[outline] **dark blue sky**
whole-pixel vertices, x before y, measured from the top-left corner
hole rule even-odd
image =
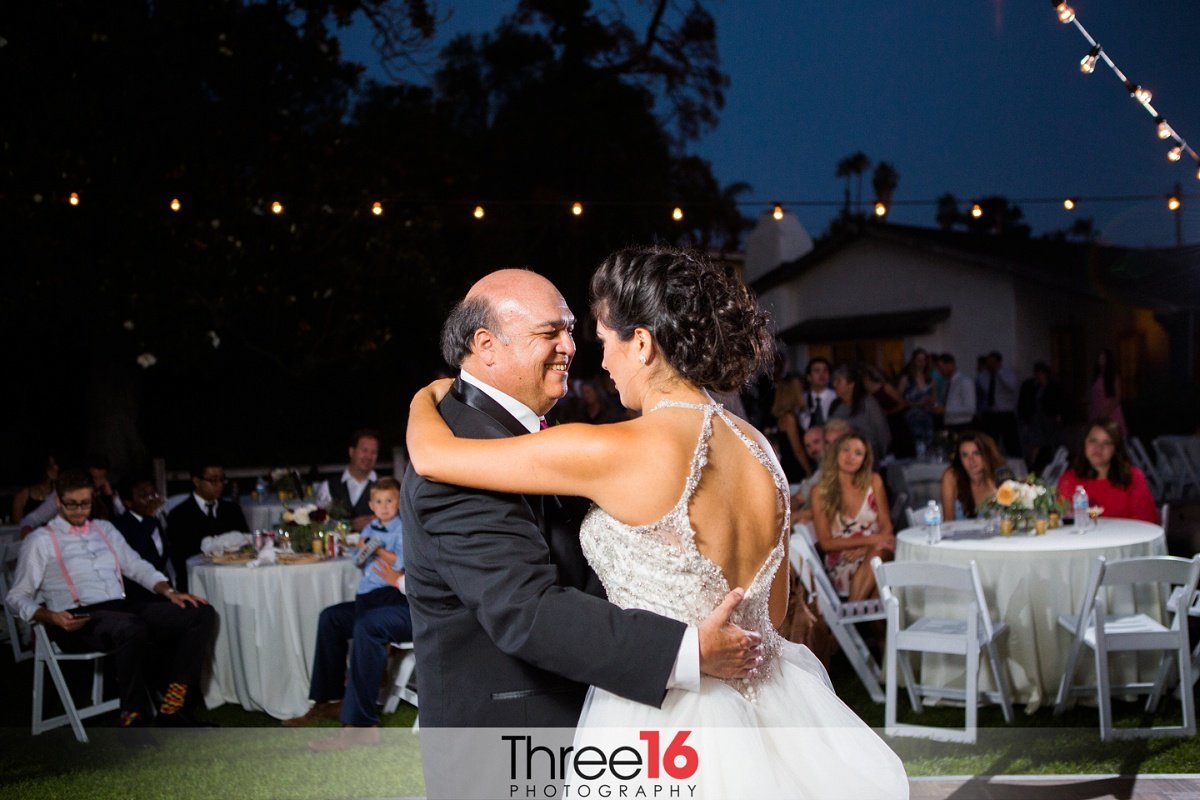
[[[1175,222],[1164,200],[1177,180],[1186,196],[1182,215],[1184,244],[1200,245],[1200,184],[1192,158],[1171,165],[1150,117],[1102,63],[1090,77],[1077,67],[1088,46],[1073,25],[1061,25],[1047,0],[871,0],[814,2],[810,0],[710,0],[706,5],[716,18],[721,62],[732,81],[718,128],[689,148],[710,161],[720,182],[748,181],[753,187],[748,200],[841,200],[843,183],[833,175],[839,159],[857,150],[893,164],[901,175],[891,220],[932,227],[934,207],[900,205],[952,192],[964,204],[972,197],[999,193],[1013,199],[1153,195],[1153,199],[1083,204],[1069,214],[1059,204],[1020,203],[1036,234],[1069,226],[1076,216],[1093,217],[1103,240],[1129,245],[1172,246]],[[1160,0],[1143,3],[1114,0],[1072,1],[1082,23],[1133,81],[1151,88],[1154,105],[1191,145],[1200,149],[1200,1]],[[438,34],[438,47],[459,32],[487,32],[516,5],[514,0],[441,0],[440,7],[454,13]],[[822,232],[837,210],[831,207],[792,208],[814,236]],[[347,57],[367,64],[371,75],[382,80],[364,35],[346,35]],[[425,77],[414,71],[404,77],[419,82]],[[869,174],[864,181],[864,201],[870,193]]]

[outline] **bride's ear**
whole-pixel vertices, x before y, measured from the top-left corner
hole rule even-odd
[[[657,348],[653,336],[648,329],[641,327],[634,328],[633,336],[635,344],[635,352],[641,364],[647,365],[652,363],[657,354]]]

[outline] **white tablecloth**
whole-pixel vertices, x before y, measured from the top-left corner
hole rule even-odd
[[[361,573],[348,558],[309,564],[249,568],[244,565],[213,565],[196,556],[188,561],[190,591],[208,600],[220,614],[211,675],[205,690],[205,704],[210,708],[232,701],[249,710],[261,710],[280,720],[304,714],[309,706],[308,697],[319,614],[324,607],[354,598]]]
[[[986,598],[994,617],[1008,623],[1009,631],[1000,641],[1001,654],[1006,654],[1014,700],[1026,703],[1028,713],[1054,700],[1072,635],[1057,625],[1058,614],[1076,613],[1095,558],[1102,555],[1111,560],[1166,554],[1163,528],[1140,521],[1100,518],[1098,527],[1078,535],[1071,527],[1052,530],[1040,537],[1018,534],[1008,537],[985,535],[979,521],[962,521],[944,525],[944,539],[936,545],[927,545],[925,527],[909,528],[898,533],[896,558],[900,561],[926,561],[956,564],[977,563]],[[964,677],[964,660],[934,655],[921,658],[922,684],[962,687]],[[1152,679],[1156,659],[1122,653],[1109,659],[1113,683]],[[1155,597],[1114,590],[1109,593],[1109,608],[1116,614],[1136,609],[1161,620],[1162,612]],[[904,599],[913,613],[937,613],[956,603],[914,592]],[[1094,681],[1094,666],[1084,658],[1076,680]],[[988,690],[993,688],[989,669],[980,669],[980,679]]]

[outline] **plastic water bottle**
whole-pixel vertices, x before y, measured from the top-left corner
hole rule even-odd
[[[1087,530],[1089,519],[1088,513],[1089,503],[1089,498],[1085,489],[1082,485],[1078,485],[1075,490],[1073,496],[1073,507],[1075,522],[1075,527],[1080,531]]]
[[[927,543],[932,545],[940,542],[942,534],[941,529],[943,517],[941,508],[938,502],[934,500],[930,500],[927,505],[925,511],[925,521],[927,528]]]
[[[266,483],[263,477],[259,476],[257,479],[255,487],[255,500],[261,502],[265,500],[267,489]]]

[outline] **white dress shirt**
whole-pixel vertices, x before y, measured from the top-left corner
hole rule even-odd
[[[346,484],[348,492],[351,507],[357,505],[362,494],[368,485],[378,480],[378,476],[374,469],[370,471],[365,480],[361,481],[353,477],[348,467],[343,472],[340,480]]]
[[[975,386],[969,377],[960,372],[955,372],[950,379],[944,411],[944,421],[946,425],[961,425],[970,423],[976,412],[976,399]]]
[[[162,521],[156,517],[157,526],[153,531],[151,535],[152,540],[159,555],[162,555],[164,551],[163,543],[161,535]],[[130,509],[129,512],[140,524],[144,519],[144,517]]]
[[[799,415],[801,427],[806,430],[811,426],[814,413],[819,406],[821,413],[821,419],[826,423],[829,419],[830,408],[837,397],[836,392],[827,387],[819,392],[808,390],[804,393],[805,404]]]
[[[688,691],[700,691],[700,676],[698,629],[694,626],[688,625],[683,636],[671,675],[666,688],[678,688]],[[460,369],[460,376],[464,382],[471,384],[486,394],[498,403],[532,433],[539,431],[541,418],[531,409],[500,390],[483,382],[464,369]]]
[[[123,583],[118,576],[118,563],[120,574],[152,591],[155,585],[168,579],[134,551],[115,527],[106,521],[94,520],[85,524],[82,529],[72,529],[67,521],[60,516],[30,534],[21,549],[13,585],[6,598],[8,607],[26,621],[31,621],[42,599],[49,611],[62,611],[77,607],[55,551],[52,533],[56,534],[65,566],[79,598],[79,605],[91,605],[124,597]]]

